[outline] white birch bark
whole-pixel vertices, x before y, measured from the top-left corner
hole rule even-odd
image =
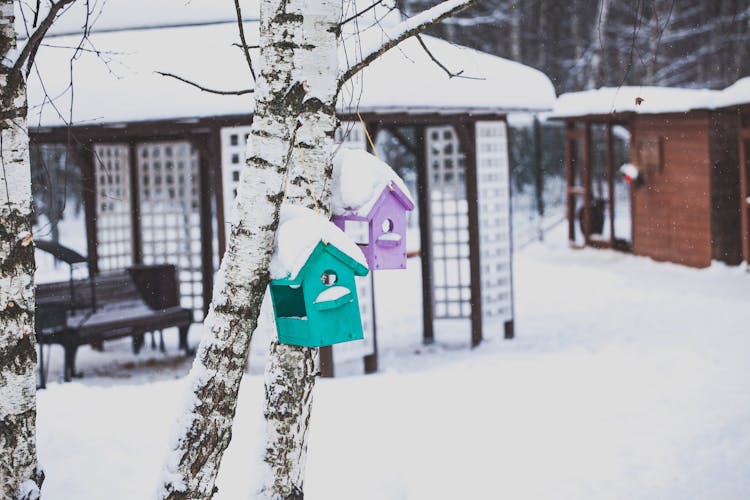
[[[317,2],[315,11],[309,11],[309,3],[302,0],[292,0],[287,3],[287,10],[305,16],[294,39],[301,40],[299,49],[308,97],[307,104],[298,119],[298,127],[291,163],[286,198],[288,203],[305,206],[330,216],[330,183],[334,150],[334,135],[338,122],[335,111],[338,82],[338,27],[342,13],[341,0],[324,0]],[[319,349],[281,344],[275,341],[271,343],[265,377],[264,415],[266,423],[265,452],[263,458],[264,471],[257,499],[289,500],[303,498],[303,487],[307,450],[307,441],[314,385],[319,372]]]
[[[12,0],[1,0],[0,6],[0,123],[0,498],[38,499],[42,475],[37,465],[36,448],[36,403],[35,399],[36,383],[35,373],[36,361],[34,326],[34,287],[33,276],[35,267],[31,231],[31,182],[27,132],[25,83],[21,71],[14,71],[12,64],[16,42]]]

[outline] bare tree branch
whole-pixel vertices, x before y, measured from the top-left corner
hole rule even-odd
[[[240,39],[241,41],[241,47],[245,56],[246,60],[254,82],[256,81],[256,75],[253,66],[252,61],[247,43],[245,37],[242,14],[240,5],[238,0],[234,0],[235,7]]]
[[[42,20],[37,29],[32,33],[18,57],[12,71],[20,73],[22,66],[26,65],[25,75],[28,77],[36,54],[41,43],[44,37],[54,21],[59,12],[66,6],[76,0],[59,0],[58,2],[52,3],[46,17]]]
[[[484,80],[484,78],[475,77],[467,76],[463,75],[464,71],[462,70],[456,73],[451,72],[446,66],[439,61],[429,49],[425,43],[420,35],[415,35],[417,39],[421,46],[434,63],[444,71],[445,71],[449,78],[458,77],[466,79],[477,80]]]
[[[183,82],[197,88],[202,91],[209,93],[221,95],[242,95],[252,93],[254,92],[254,89],[249,89],[237,90],[231,91],[219,90],[207,88],[196,83],[179,76],[169,73],[156,71],[154,72],[158,74],[167,77],[173,78]]]
[[[349,22],[363,15],[367,12],[373,9],[382,3],[385,0],[379,0],[377,1],[361,11],[356,13],[348,18],[339,23],[340,27]]]
[[[427,10],[408,18],[392,28],[384,31],[386,40],[373,47],[362,50],[362,59],[349,67],[341,76],[339,80],[339,87],[360,71],[386,52],[407,38],[417,35],[446,18],[458,13],[475,4],[479,0],[446,0],[441,3]]]

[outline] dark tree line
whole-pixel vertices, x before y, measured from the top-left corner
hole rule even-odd
[[[434,28],[432,33],[443,38],[523,63],[541,70],[550,77],[559,93],[603,86],[640,85],[722,88],[750,73],[750,0],[484,0],[460,16]],[[420,10],[436,0],[399,0],[406,12]]]

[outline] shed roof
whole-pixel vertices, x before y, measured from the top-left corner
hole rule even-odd
[[[81,36],[61,35],[48,37],[37,55],[37,71],[32,72],[29,83],[29,122],[31,126],[55,127],[71,121],[76,124],[111,124],[149,120],[180,119],[251,114],[253,110],[253,95],[223,96],[205,93],[178,81],[158,75],[155,71],[173,73],[211,88],[228,90],[252,88],[252,82],[241,51],[232,44],[238,42],[236,21],[221,21],[233,13],[220,8],[209,18],[201,7],[193,15],[187,7],[207,5],[206,0],[194,0],[185,6],[184,0],[164,0],[166,5],[181,4],[188,14],[177,8],[179,22],[190,24],[177,27],[159,27],[143,24],[136,30],[127,25],[137,25],[146,17],[133,14],[120,24],[111,16],[123,0],[111,0],[111,12],[105,8],[84,50],[72,64],[73,101],[71,114],[71,58]],[[450,78],[429,57],[415,39],[409,39],[361,72],[361,79],[342,90],[340,111],[413,112],[506,112],[516,110],[551,110],[555,96],[552,84],[544,74],[524,65],[426,36],[424,40],[435,56],[450,69],[478,79]],[[247,20],[244,24],[249,45],[258,44],[258,22]],[[75,22],[62,23],[68,13],[62,15],[56,32],[66,33]],[[350,36],[346,52],[351,55],[360,39]],[[159,1],[148,3],[147,13]],[[210,19],[211,25],[199,19]],[[140,5],[145,0],[132,0]]]
[[[645,86],[602,87],[598,89],[564,94],[559,97],[549,118],[557,119],[590,116],[604,116],[620,113],[654,114],[671,113],[681,113],[698,110],[710,110],[750,103],[750,78],[744,78],[723,90],[691,89]]]

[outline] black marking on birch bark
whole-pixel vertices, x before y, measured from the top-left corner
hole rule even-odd
[[[0,374],[0,382],[5,382],[4,372],[10,371],[16,375],[23,375],[29,372],[29,366],[33,368],[36,364],[37,358],[31,331],[24,333],[20,333],[15,342],[0,348],[0,366],[4,367]]]
[[[300,14],[289,13],[285,12],[278,12],[274,17],[270,23],[277,25],[290,24],[301,24],[304,20],[304,16]]]
[[[275,168],[277,166],[262,157],[257,155],[254,155],[246,159],[248,163],[253,163],[254,166],[258,168],[268,169],[269,168]]]

